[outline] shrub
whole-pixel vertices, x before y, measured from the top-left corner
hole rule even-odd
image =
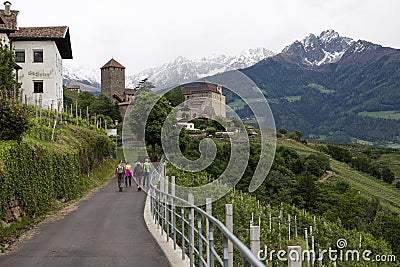
[[[21,106],[8,100],[0,99],[0,140],[15,140],[20,141],[24,132],[29,128],[29,118],[27,109],[25,106]]]

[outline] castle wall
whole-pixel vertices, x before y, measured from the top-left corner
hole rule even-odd
[[[114,101],[118,101],[113,97],[114,94],[118,95],[121,99],[124,99],[125,81],[125,69],[121,68],[113,67],[109,67],[101,69],[101,92]]]

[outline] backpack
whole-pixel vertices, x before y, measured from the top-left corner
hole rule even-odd
[[[143,174],[143,168],[141,164],[139,166],[139,164],[135,166],[134,170],[134,174],[137,176],[142,176]]]
[[[117,173],[119,174],[123,174],[124,172],[124,167],[122,165],[118,165],[117,168]]]

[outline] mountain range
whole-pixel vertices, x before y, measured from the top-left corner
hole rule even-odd
[[[82,66],[67,62],[63,66],[63,84],[67,86],[79,85],[82,91],[100,92],[101,84],[100,73],[100,69],[97,70],[93,69],[89,69]]]
[[[400,50],[386,47],[363,40],[356,41],[346,37],[341,37],[336,31],[328,30],[317,36],[311,34],[301,41],[297,41],[287,47],[281,52],[241,71],[257,84],[267,98],[272,111],[274,115],[277,128],[284,128],[291,131],[300,130],[309,138],[339,142],[356,142],[381,144],[400,143]],[[243,118],[251,116],[251,112],[245,106],[237,111]],[[213,77],[214,80],[226,80],[229,74],[225,73]],[[227,93],[227,103],[235,103],[237,97]]]
[[[264,48],[243,50],[239,55],[234,56],[224,55],[216,55],[207,57],[203,57],[199,59],[190,59],[183,57],[178,57],[174,60],[157,67],[146,69],[139,73],[126,76],[126,88],[135,88],[141,80],[145,78],[149,79],[155,87],[155,90],[161,90],[179,84],[197,80],[201,78],[224,72],[229,70],[245,68],[255,64],[263,59],[274,55],[275,53]],[[100,70],[88,70],[81,66],[76,66],[72,64],[65,64],[63,70],[64,85],[80,85],[83,91],[100,91]]]
[[[363,40],[356,40],[341,36],[333,30],[327,30],[318,35],[310,34],[303,39],[293,42],[277,54],[263,48],[245,51],[238,56],[216,56],[194,60],[180,57],[173,61],[156,68],[148,69],[138,74],[127,76],[127,87],[134,87],[140,79],[147,77],[159,90],[168,87],[206,77],[211,81],[228,81],[233,69],[238,69],[249,77],[260,88],[267,99],[273,113],[277,129],[284,128],[290,131],[299,130],[304,133],[305,137],[328,141],[373,143],[383,145],[400,143],[400,50],[386,47]],[[252,114],[247,105],[240,103],[237,96],[225,90],[227,103],[234,108],[242,118],[251,118]],[[77,81],[98,88],[98,82],[93,75],[83,75],[81,80],[78,75],[73,79],[65,74],[65,80]],[[68,73],[77,74],[73,70]]]

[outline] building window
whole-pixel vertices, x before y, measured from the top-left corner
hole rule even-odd
[[[15,58],[16,62],[20,63],[24,63],[25,61],[25,51],[16,51],[15,54]]]
[[[43,81],[34,81],[34,93],[43,93]]]
[[[34,56],[34,62],[43,62],[43,52],[41,49],[40,51],[38,50],[33,52]]]

